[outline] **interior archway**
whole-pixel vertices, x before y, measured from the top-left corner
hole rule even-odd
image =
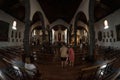
[[[33,24],[38,21],[42,21],[40,22],[44,23],[44,19],[42,13],[39,11],[37,11],[33,16],[32,20],[32,24]]]
[[[83,43],[86,44],[88,43],[88,33],[89,29],[88,31],[88,27],[87,23],[88,25],[87,19],[84,13],[80,11],[76,16],[75,18],[74,31],[74,36],[72,36],[72,43],[76,44],[74,45],[76,46],[80,44],[81,41]]]
[[[52,27],[51,28],[51,39],[52,43],[59,43],[63,42],[68,43],[68,31],[69,31],[68,27],[67,27],[63,25],[56,25]]]
[[[41,12],[38,11],[33,15],[31,28],[30,33],[30,38],[33,45],[40,45],[44,42],[46,37],[45,33],[45,29],[43,16]]]

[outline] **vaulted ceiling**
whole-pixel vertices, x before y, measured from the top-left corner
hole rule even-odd
[[[81,3],[82,0],[38,0],[38,1],[42,8],[49,21],[52,22],[58,19],[59,18],[63,19],[64,20],[69,23],[71,20],[73,16],[78,8],[78,7]],[[13,16],[22,21],[24,21],[25,15],[25,9],[23,1],[25,0],[0,0],[0,9],[1,9],[7,13]],[[95,7],[94,16],[95,14],[95,21],[97,21],[113,12],[119,8],[120,8],[120,0],[96,0]]]
[[[70,22],[70,21],[77,10],[79,5],[80,5],[80,4],[82,0],[38,0],[38,1],[46,15],[49,21],[52,22],[59,18],[60,18],[68,22]]]
[[[106,16],[112,13],[116,10],[120,8],[120,0],[96,0],[94,13],[95,17],[94,15],[95,19],[95,21],[97,21]]]
[[[12,16],[20,20],[20,21],[24,21],[25,15],[25,9],[24,5],[23,0],[0,0],[0,9],[1,9]]]

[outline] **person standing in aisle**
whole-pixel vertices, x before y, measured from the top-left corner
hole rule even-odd
[[[61,59],[61,66],[64,67],[67,65],[66,60],[68,56],[68,49],[65,45],[65,43],[63,43],[61,49],[60,47]]]
[[[69,65],[73,67],[74,66],[74,62],[75,56],[74,51],[72,47],[73,46],[69,46],[68,55],[69,61]]]

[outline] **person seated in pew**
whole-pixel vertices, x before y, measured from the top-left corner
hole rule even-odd
[[[25,62],[25,66],[24,66],[26,70],[26,71],[28,74],[29,75],[33,77],[37,72],[37,70],[36,66],[32,63],[31,64],[30,57],[26,57]]]

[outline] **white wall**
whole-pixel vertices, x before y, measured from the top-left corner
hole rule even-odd
[[[79,6],[78,9],[75,14],[74,17],[75,18],[77,14],[81,11],[82,12],[86,15],[87,20],[89,20],[89,0],[82,0],[82,2]]]
[[[24,30],[24,25],[25,27],[24,23],[9,15],[1,10],[0,11],[0,20],[5,22],[9,23],[9,30],[8,34],[9,40],[8,42],[0,42],[0,47],[7,46],[18,46],[23,44],[23,40]],[[13,33],[14,37],[13,38],[11,38],[12,29],[13,21],[17,21],[17,27],[16,25],[17,29],[18,30],[14,31],[13,30],[14,34]],[[16,39],[15,36],[15,34],[17,31],[17,36],[19,36],[19,31],[21,34],[21,38],[17,37]],[[12,39],[15,39],[14,40],[14,42],[12,42]],[[18,39],[18,43],[16,40]]]
[[[74,25],[76,17],[79,12],[83,12],[85,15],[88,22],[89,18],[89,1],[91,0],[82,0],[82,1],[78,8],[71,21],[70,24],[72,24],[72,34],[74,30]],[[81,23],[80,25],[82,26]]]
[[[49,22],[44,13],[40,5],[39,6],[39,2],[36,0],[30,0],[30,19],[32,22],[33,15],[38,11],[40,11],[42,13],[44,20],[45,24],[45,28],[49,23]]]
[[[118,48],[116,47],[120,48],[120,41],[117,41],[116,31],[116,27],[115,26],[120,24],[120,9],[118,10],[104,18],[95,23],[96,39],[99,39],[96,37],[98,37],[97,33],[99,32],[97,31],[102,31],[102,35],[104,31],[107,35],[107,33],[108,31],[110,35],[110,31],[113,30],[113,33],[114,37],[113,38],[111,37],[107,38],[109,37],[104,38],[105,40],[108,39],[108,42],[104,41],[106,42],[100,41],[97,40],[97,44],[101,46],[111,46],[115,48]],[[104,20],[108,20],[109,29],[106,29],[105,31],[104,26]],[[110,42],[110,38],[112,41],[113,42]],[[113,39],[115,39],[115,43],[114,40]]]

